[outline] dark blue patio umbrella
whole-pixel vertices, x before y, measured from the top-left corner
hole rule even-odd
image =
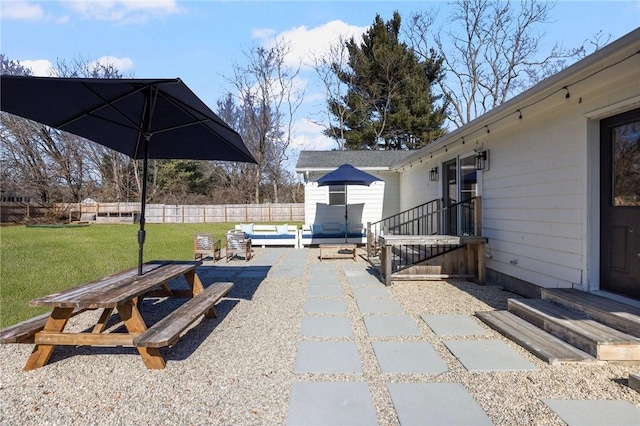
[[[95,79],[0,76],[0,110],[37,121],[47,125],[88,139],[125,154],[134,159],[143,159],[143,179],[142,184],[140,229],[138,233],[139,250],[138,273],[142,274],[148,159],[179,159],[214,160],[257,163],[238,134],[233,130],[208,107],[179,79]]]
[[[316,181],[318,186],[345,185],[345,244],[348,239],[348,194],[347,189],[349,185],[369,186],[376,181],[382,181],[382,179],[360,170],[349,164],[343,164],[335,170],[324,175]]]

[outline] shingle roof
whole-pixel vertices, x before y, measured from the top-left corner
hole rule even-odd
[[[414,151],[400,151],[395,150],[391,151],[301,151],[296,166],[296,171],[332,169],[336,168],[343,164],[350,164],[358,168],[387,170],[390,166],[413,152]]]

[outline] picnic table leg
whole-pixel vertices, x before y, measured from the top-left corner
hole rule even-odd
[[[192,292],[192,296],[194,297],[198,294],[204,291],[204,287],[195,270],[191,270],[184,274],[186,280]]]
[[[129,333],[143,333],[147,328],[141,315],[136,305],[131,301],[118,306],[118,311]],[[143,361],[148,369],[164,369],[166,365],[165,361],[158,348],[142,347],[136,347],[143,360]]]
[[[106,324],[113,311],[113,308],[105,308],[102,313],[97,323],[94,327],[92,333],[102,333],[106,327]]]
[[[42,367],[47,364],[56,345],[41,344],[37,344],[34,349],[23,370],[27,371]],[[55,307],[52,312],[46,324],[42,331],[47,332],[62,332],[73,312],[74,308],[63,308]]]

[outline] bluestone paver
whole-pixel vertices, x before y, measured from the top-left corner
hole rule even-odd
[[[447,366],[434,349],[426,342],[371,342],[382,373],[410,374],[439,374],[448,371]]]
[[[492,425],[491,420],[462,385],[457,383],[391,383],[387,385],[401,426],[402,425],[426,425],[441,426]]]
[[[628,401],[614,400],[543,400],[543,402],[569,426],[581,426],[585,425],[594,426],[636,426],[640,425],[640,410]]]
[[[420,316],[434,332],[436,334],[440,336],[452,336],[475,335],[486,335],[490,333],[472,318],[466,315],[451,314],[435,315],[430,315],[424,314]]]
[[[302,336],[329,337],[348,337],[353,335],[353,330],[348,318],[344,317],[312,316],[306,316],[302,317],[301,332]]]
[[[411,317],[404,315],[365,315],[364,320],[369,336],[414,336],[421,335],[421,332],[416,325]]]
[[[357,299],[356,301],[359,309],[362,314],[399,314],[403,313],[403,309],[395,299],[388,298],[386,299]]]
[[[286,424],[290,426],[307,425],[377,425],[376,411],[373,405],[370,391],[368,385],[362,382],[295,382],[292,388],[288,414]]]
[[[307,297],[343,297],[344,295],[342,288],[339,286],[309,286],[307,292]]]
[[[305,312],[308,313],[331,314],[346,314],[348,309],[344,300],[315,299],[307,299],[305,306]]]
[[[534,364],[527,360],[503,342],[498,340],[452,340],[443,342],[453,354],[464,366],[468,371],[473,372],[512,371],[534,371],[539,369]]]
[[[362,298],[388,298],[392,296],[389,291],[386,287],[377,286],[373,287],[353,287],[352,291],[355,297],[359,299]]]
[[[298,347],[298,351],[295,364],[295,373],[335,373],[358,374],[362,373],[362,368],[359,353],[355,342],[314,341],[300,341]]]

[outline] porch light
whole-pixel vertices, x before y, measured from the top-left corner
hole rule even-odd
[[[488,150],[483,150],[485,151],[479,151],[476,153],[475,160],[475,169],[478,170],[484,170],[487,168],[488,164]]]
[[[432,181],[438,181],[438,169],[439,168],[435,167],[431,169],[429,173],[429,180]]]

